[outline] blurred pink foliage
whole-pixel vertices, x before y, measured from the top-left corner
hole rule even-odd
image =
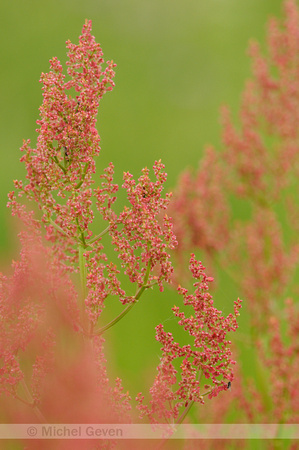
[[[299,143],[299,11],[295,0],[286,0],[284,4],[285,18],[282,24],[276,19],[271,20],[268,27],[268,53],[263,56],[258,43],[251,43],[250,53],[253,63],[253,78],[246,84],[239,115],[240,127],[234,127],[228,107],[223,109],[223,150],[217,151],[211,147],[206,150],[197,171],[185,170],[181,176],[175,191],[170,209],[179,243],[176,249],[177,277],[188,276],[182,263],[190,251],[197,250],[203,259],[209,262],[209,267],[218,268],[238,290],[244,299],[250,323],[250,337],[243,336],[243,350],[239,349],[238,358],[245,366],[248,352],[255,352],[250,356],[256,360],[255,380],[251,382],[245,368],[240,377],[238,391],[238,407],[243,413],[242,420],[278,423],[298,421],[298,392],[296,379],[298,371],[298,311],[296,299],[298,295],[298,267],[299,247],[298,240],[299,210],[298,205]]]

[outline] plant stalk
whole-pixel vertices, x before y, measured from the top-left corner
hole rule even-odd
[[[129,304],[120,314],[107,324],[99,329],[93,334],[98,335],[99,335],[103,334],[106,330],[110,328],[125,316],[133,307],[137,302],[146,288],[147,289],[149,287],[147,284],[148,279],[150,274],[151,266],[151,259],[149,259],[147,266],[146,274],[145,275],[142,286],[140,286],[135,295],[133,299],[134,299],[133,303]]]

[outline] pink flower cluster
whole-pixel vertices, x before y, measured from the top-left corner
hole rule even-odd
[[[24,185],[22,181],[15,181],[15,185],[19,190],[19,196],[25,195],[28,199],[37,203],[43,214],[41,219],[45,227],[47,240],[51,242],[56,259],[67,270],[80,271],[78,256],[81,247],[85,264],[87,292],[83,293],[89,319],[95,324],[101,313],[108,295],[117,295],[123,304],[135,302],[144,290],[157,284],[162,292],[164,282],[170,283],[172,267],[167,250],[175,247],[176,243],[170,218],[165,215],[161,226],[159,218],[169,203],[170,193],[163,198],[162,193],[166,175],[162,161],[157,161],[153,168],[156,181],[151,181],[148,168],[144,170],[137,184],[130,173],[124,173],[123,187],[127,192],[129,205],[118,215],[113,211],[118,186],[113,183],[114,167],[112,163],[103,171],[101,185],[93,189],[95,166],[94,157],[98,155],[100,138],[95,127],[99,101],[106,91],[112,90],[115,64],[108,61],[105,70],[101,70],[104,63],[102,51],[91,34],[91,22],[86,21],[77,46],[67,41],[69,82],[65,80],[60,62],[55,58],[51,60],[51,71],[40,78],[43,83],[43,104],[40,109],[37,149],[31,149],[29,141],[25,142],[21,150],[25,153],[21,159],[26,165],[28,184]],[[122,267],[107,261],[102,239],[108,232]],[[109,226],[94,236],[90,228],[94,221],[93,202],[104,219]],[[137,283],[136,296],[126,295],[119,278],[121,268],[132,284]],[[9,207],[24,220],[23,206],[18,203],[14,192],[10,192]],[[78,94],[74,98],[70,95],[73,91]]]
[[[98,155],[100,150],[99,144],[100,138],[95,127],[99,101],[105,93],[113,88],[114,66],[113,62],[107,62],[107,67],[102,72],[103,58],[102,50],[91,34],[91,21],[86,21],[78,45],[67,42],[68,54],[68,74],[71,79],[66,81],[59,61],[55,57],[50,61],[51,69],[49,73],[42,75],[40,80],[43,84],[43,103],[40,109],[40,117],[36,150],[30,147],[30,141],[26,141],[21,149],[25,153],[21,159],[26,165],[28,184],[24,185],[22,181],[15,181],[15,185],[20,191],[19,195],[25,195],[30,200],[36,202],[43,213],[42,220],[45,224],[48,240],[55,243],[59,261],[68,260],[73,264],[77,257],[74,253],[74,244],[92,233],[87,229],[93,221],[92,198],[93,193],[90,187],[94,182],[92,176],[95,172],[94,156]],[[74,92],[78,95],[74,98],[70,95]],[[14,202],[13,193],[10,200]]]
[[[164,215],[161,226],[158,219],[161,212],[167,208],[171,194],[166,194],[165,200],[161,196],[163,185],[166,180],[166,174],[163,170],[164,166],[160,161],[156,161],[153,167],[156,181],[152,183],[149,177],[149,170],[146,168],[142,170],[142,174],[137,184],[130,173],[124,173],[124,181],[123,188],[126,188],[130,207],[125,207],[111,226],[112,241],[125,269],[125,273],[133,284],[135,281],[140,288],[143,284],[146,276],[148,286],[152,286],[158,283],[161,293],[163,290],[163,281],[170,282],[173,269],[167,252],[167,248],[172,249],[176,247],[176,239],[172,230],[172,223],[168,216]],[[147,270],[150,274],[155,266],[158,270],[153,274],[147,277]],[[117,230],[117,225],[122,225],[121,231]],[[140,255],[136,256],[137,251]]]
[[[143,405],[144,396],[140,393],[137,398],[141,414],[149,417],[151,423],[160,423],[160,421],[177,420],[181,407],[186,408],[194,402],[204,403],[204,396],[210,398],[217,396],[221,391],[227,390],[228,382],[233,381],[233,374],[231,366],[235,364],[230,347],[231,342],[226,339],[226,334],[231,331],[235,331],[238,327],[236,319],[241,307],[241,299],[235,300],[234,314],[229,314],[226,318],[214,307],[212,297],[208,290],[213,278],[206,276],[202,263],[196,260],[193,253],[190,260],[190,268],[193,278],[199,280],[194,283],[195,292],[191,295],[187,289],[178,286],[178,293],[184,297],[184,305],[192,307],[194,315],[186,317],[185,313],[175,306],[172,308],[174,315],[180,319],[178,323],[193,339],[193,344],[181,345],[175,341],[171,333],[165,331],[161,324],[156,327],[156,338],[162,345],[162,356],[158,368],[158,372],[153,386],[150,390],[151,395],[150,408]],[[178,382],[174,364],[174,360],[182,360],[180,365],[181,373],[181,378]]]
[[[21,161],[25,163],[28,182],[14,181],[19,197],[24,197],[38,206],[38,211],[30,211],[20,203],[14,191],[9,194],[9,204],[13,214],[19,216],[27,230],[24,238],[21,262],[15,265],[15,273],[11,280],[3,278],[0,300],[1,315],[5,320],[1,325],[1,356],[3,361],[0,371],[1,391],[31,407],[40,420],[70,423],[75,420],[92,422],[129,420],[130,398],[124,391],[118,377],[113,388],[110,384],[104,354],[104,341],[102,334],[126,315],[146,290],[158,288],[161,293],[173,279],[173,268],[169,252],[178,246],[171,219],[166,213],[172,194],[163,195],[166,173],[160,159],[153,166],[154,180],[146,167],[137,181],[129,172],[124,172],[122,189],[126,191],[127,201],[119,213],[114,210],[119,188],[114,182],[114,167],[111,162],[98,178],[99,184],[94,186],[95,158],[99,153],[100,138],[96,129],[97,108],[104,93],[112,89],[115,63],[107,61],[105,70],[102,50],[91,34],[91,22],[86,21],[77,46],[67,41],[68,55],[68,81],[63,73],[61,64],[55,57],[51,61],[50,73],[42,74],[43,92],[43,103],[41,107],[36,149],[31,149],[29,140],[23,143]],[[139,410],[153,422],[172,419],[182,421],[194,402],[204,403],[204,396],[211,398],[219,394],[233,378],[230,344],[226,337],[227,333],[237,329],[236,319],[241,302],[235,302],[235,313],[225,318],[214,306],[208,287],[213,278],[206,276],[203,265],[192,255],[189,268],[196,281],[193,295],[180,285],[177,290],[184,300],[184,304],[193,308],[194,316],[187,317],[183,311],[174,306],[173,311],[181,326],[194,338],[194,343],[181,346],[159,324],[156,338],[162,345],[162,355],[156,380],[151,390],[152,399],[150,408],[144,405],[142,394],[138,396]],[[120,314],[104,326],[101,315],[109,296],[116,296],[125,307]],[[77,418],[71,410],[62,415],[68,405],[75,405],[74,410],[81,409]],[[179,381],[173,361],[181,359]],[[81,292],[75,290],[76,274],[80,274]],[[98,230],[94,205],[104,228]],[[217,183],[218,173],[206,179],[207,183]],[[25,401],[19,393],[20,383],[28,395]],[[108,414],[106,420],[98,406],[104,404]],[[117,257],[106,257],[113,248]],[[211,381],[201,387],[202,377]]]

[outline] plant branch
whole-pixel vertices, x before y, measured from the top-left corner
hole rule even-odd
[[[64,173],[65,175],[67,172],[67,171],[58,160],[59,159],[55,156],[53,157],[51,157],[51,158]]]
[[[144,278],[142,286],[140,286],[135,295],[133,298],[133,302],[128,305],[121,313],[106,325],[102,327],[94,332],[94,335],[99,335],[103,334],[106,330],[110,328],[125,316],[133,307],[137,302],[141,296],[145,289],[149,288],[148,287],[147,283],[149,276],[151,268],[151,257],[148,262],[147,267],[146,273]]]
[[[82,310],[84,310],[85,306],[84,302],[86,298],[87,294],[86,281],[87,274],[86,265],[86,259],[84,255],[85,246],[81,244],[79,246],[79,261],[80,277],[82,292],[83,299]]]
[[[103,236],[109,231],[110,227],[110,225],[99,234],[87,242],[86,245],[89,246],[89,245],[94,243],[95,242]]]
[[[80,188],[84,181],[87,171],[89,164],[90,163],[86,163],[85,165],[81,179],[77,184],[75,187],[75,190]]]
[[[58,225],[49,217],[48,220],[49,223],[58,231],[68,238],[70,238],[70,236]]]
[[[78,231],[79,231],[81,243],[83,244],[84,248],[86,248],[85,238],[84,236],[84,232],[83,232],[79,223],[78,217],[76,217],[76,222]]]
[[[132,302],[134,303],[129,304],[121,313],[106,325],[98,330],[97,329],[94,333],[94,335],[99,335],[103,334],[106,330],[110,328],[125,316],[133,307],[137,302]]]
[[[180,425],[182,423],[189,412],[191,408],[195,402],[193,399],[187,406],[182,413],[175,423],[176,425]]]
[[[16,397],[24,403],[32,407],[36,415],[42,424],[43,423],[47,423],[47,421],[46,419],[34,401],[31,394],[29,389],[24,379],[22,381],[21,379],[21,384],[24,390],[28,401],[25,401],[18,397]]]

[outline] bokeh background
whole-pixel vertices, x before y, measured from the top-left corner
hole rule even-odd
[[[120,184],[123,171],[129,171],[138,177],[144,166],[151,167],[155,159],[163,159],[168,175],[167,188],[172,189],[181,170],[189,166],[197,166],[205,145],[212,144],[219,148],[221,144],[219,109],[221,105],[228,104],[236,116],[245,80],[250,76],[250,61],[246,52],[250,38],[256,39],[263,45],[265,41],[265,25],[270,16],[281,16],[282,0],[80,0],[60,0],[42,1],[2,0],[0,5],[1,27],[1,84],[0,200],[0,230],[1,268],[18,257],[14,223],[6,206],[7,192],[13,189],[12,179],[24,178],[24,169],[19,161],[22,140],[30,138],[34,145],[36,141],[35,123],[38,118],[38,108],[42,101],[41,86],[38,81],[41,73],[48,71],[50,58],[56,55],[63,64],[66,58],[65,41],[77,42],[85,19],[92,19],[95,38],[100,42],[106,59],[113,59],[117,64],[114,90],[104,96],[101,102],[98,120],[98,129],[101,136],[101,154],[97,164],[99,171],[113,161],[116,169],[116,181]],[[125,388],[134,397],[140,389],[145,390],[153,380],[156,366],[159,362],[159,348],[154,339],[156,325],[161,322],[171,330],[173,324],[171,309],[177,298],[171,290],[161,294],[155,291],[146,294],[125,319],[106,333],[107,355],[112,376],[121,376]],[[226,314],[232,311],[233,300],[238,296],[231,285],[229,290],[223,284],[215,300],[217,306]],[[112,317],[119,306],[113,304]],[[243,317],[240,325],[246,328],[246,321]]]

